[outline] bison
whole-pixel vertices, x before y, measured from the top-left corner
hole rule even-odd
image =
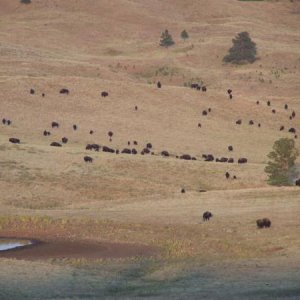
[[[300,186],[300,179],[297,179],[295,182],[296,187],[297,186]]]
[[[52,146],[57,147],[61,147],[63,146],[59,143],[57,142],[53,142],[49,145]]]
[[[20,144],[20,139],[16,138],[9,138],[9,142],[16,144]]]
[[[202,113],[203,116],[206,116],[208,114],[206,110],[203,110]]]
[[[181,190],[181,193],[185,193],[185,189],[183,187]]]
[[[66,144],[68,142],[68,138],[64,137],[62,139],[62,143]]]
[[[151,143],[147,143],[146,148],[151,149],[152,149],[152,144]]]
[[[238,161],[239,164],[242,164],[247,163],[248,159],[247,161],[247,158],[239,158]]]
[[[91,135],[95,132],[93,130],[90,130],[89,134]]]
[[[73,125],[73,129],[75,132],[78,128],[76,124]]]
[[[103,146],[102,149],[103,152],[114,153],[115,153],[115,150],[106,146]]]
[[[162,150],[161,155],[165,157],[169,157],[169,152],[167,151],[163,151]]]
[[[188,154],[184,154],[180,156],[180,159],[186,160],[190,160],[193,158]]]
[[[51,127],[54,128],[59,128],[59,123],[58,123],[54,121],[51,123]]]
[[[271,104],[271,102],[269,101],[267,101],[267,105],[270,106]]]
[[[288,104],[285,104],[284,107],[285,110],[289,109],[288,108]]]
[[[229,145],[228,147],[228,151],[233,151],[233,146]]]
[[[259,219],[256,221],[257,227],[261,229],[262,228],[267,228],[271,227],[271,223],[270,219],[266,218],[262,218],[264,219]]]
[[[230,174],[231,173],[227,172],[225,174],[226,179],[229,179],[230,178]]]
[[[283,131],[284,130],[284,126],[280,126],[280,131]]]
[[[89,156],[84,156],[84,161],[87,162],[92,163],[93,162],[93,158]]]
[[[213,215],[211,212],[207,211],[203,213],[203,221],[209,221],[210,218],[214,216]]]
[[[231,89],[228,89],[227,92],[229,95],[233,92],[232,91]]]
[[[67,94],[68,95],[69,94],[69,90],[67,88],[63,88],[60,90],[60,94]]]
[[[249,123],[249,125],[254,125],[254,121],[252,120],[250,120]]]
[[[35,94],[35,90],[31,88],[30,91],[31,96],[32,95]]]
[[[236,121],[237,126],[238,125],[241,125],[242,124],[242,120],[240,119]]]
[[[207,87],[206,86],[202,86],[202,92],[206,92],[207,91]]]
[[[6,122],[6,119],[4,118],[3,117],[2,122],[5,126]]]
[[[230,163],[234,163],[234,159],[233,158],[229,158],[227,162]]]
[[[205,161],[212,162],[210,161],[214,161],[214,156],[211,154],[209,154],[204,157],[205,159]]]
[[[157,87],[160,88],[162,87],[162,85],[160,81],[157,82]]]
[[[105,98],[106,97],[109,95],[108,92],[104,91],[101,93],[101,96]]]
[[[132,153],[130,149],[126,148],[124,148],[121,152],[121,153],[126,154],[131,154]]]
[[[294,128],[290,128],[288,131],[291,133],[296,133],[296,129]]]

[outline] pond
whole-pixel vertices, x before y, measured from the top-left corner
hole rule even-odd
[[[4,238],[0,238],[0,252],[14,249],[31,245],[33,242],[29,240],[24,239]]]

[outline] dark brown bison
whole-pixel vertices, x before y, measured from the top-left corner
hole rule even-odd
[[[53,121],[51,124],[52,128],[59,128],[59,123]]]
[[[228,89],[227,92],[229,95],[233,92],[232,91],[231,89]]]
[[[262,228],[267,228],[271,227],[271,223],[270,219],[266,218],[262,218],[264,219],[259,219],[256,221],[257,227],[261,229]]]
[[[210,108],[208,108],[208,112],[211,112],[213,110]]]
[[[300,186],[300,179],[297,179],[295,182],[296,187],[297,186]]]
[[[213,218],[213,214],[211,212],[207,211],[203,213],[203,221],[209,221],[212,216]]]
[[[45,97],[45,93],[42,93],[42,97]]]
[[[91,135],[95,132],[93,130],[90,130],[89,134]]]
[[[260,102],[258,101],[256,101],[256,103],[258,106]]]
[[[231,93],[229,96],[230,101],[231,100],[233,99],[233,95]]]
[[[247,163],[247,158],[239,158],[238,161],[239,164],[242,164]]]
[[[31,96],[32,95],[35,94],[35,90],[31,88],[30,91]]]
[[[214,156],[212,154],[208,154],[204,157],[205,159],[205,161],[210,162],[214,161]]]
[[[167,151],[163,151],[162,150],[161,155],[165,157],[169,157],[169,152]]]
[[[242,120],[240,119],[236,121],[237,126],[238,125],[241,125],[242,124]]]
[[[101,93],[101,96],[105,98],[106,97],[109,95],[108,92],[104,91]]]
[[[231,173],[227,172],[225,174],[226,179],[229,179],[230,178],[230,174]]]
[[[57,142],[53,142],[49,145],[55,147],[61,147],[63,146],[59,143]]]
[[[9,142],[16,144],[20,144],[20,139],[16,138],[9,138]]]
[[[75,132],[78,128],[76,124],[73,124],[73,129]]]
[[[183,187],[181,190],[181,193],[185,193],[185,189]]]
[[[135,111],[139,110],[138,109],[138,106],[135,106]]]
[[[157,82],[157,87],[160,88],[162,87],[162,85],[160,81]]]
[[[93,162],[93,158],[89,156],[84,156],[84,161],[87,162],[92,163]]]
[[[145,154],[150,154],[151,150],[150,152],[149,148],[145,148],[141,151]]]
[[[276,110],[274,109],[272,109],[272,113],[275,114],[276,112]]]
[[[6,122],[8,126],[11,125],[12,121],[11,120],[7,120],[7,122]]]
[[[263,218],[264,227],[268,228],[271,227],[271,223],[270,219],[266,218]]]
[[[262,124],[258,123],[258,127],[261,127],[261,125]]]
[[[295,118],[296,114],[295,111],[293,111],[291,116],[293,117],[291,118]]]
[[[66,144],[68,142],[68,138],[64,137],[62,139],[62,143]]]
[[[294,128],[290,128],[288,131],[291,133],[296,133],[296,129]]]
[[[103,146],[102,149],[103,152],[114,153],[115,153],[115,150],[106,146]]]
[[[2,122],[5,126],[6,122],[6,119],[4,118],[3,117]]]
[[[254,125],[254,121],[252,120],[250,120],[249,123],[249,125]]]
[[[206,110],[203,110],[202,113],[203,116],[206,116],[208,114]]]
[[[207,91],[207,87],[206,86],[202,86],[202,91],[205,92]]]
[[[235,181],[237,179],[236,175],[234,175],[233,178]]]
[[[286,103],[284,106],[285,111],[286,110],[288,109],[288,105]]]
[[[228,151],[233,151],[233,146],[231,145],[228,146]]]
[[[199,84],[195,83],[193,83],[189,86],[193,89],[197,89],[199,86],[200,88]]]
[[[120,152],[123,154],[131,154],[132,153],[130,149],[126,148],[125,148]]]
[[[113,135],[113,133],[114,132],[110,131],[109,130],[108,135],[111,139]]]
[[[133,155],[137,155],[138,152],[137,151],[134,147],[131,151],[131,152]]]
[[[299,137],[296,135],[294,135],[294,138],[297,139]]]
[[[267,101],[267,105],[270,106],[271,104],[271,102],[269,101]]]
[[[134,146],[135,145],[138,145],[138,142],[137,141],[133,141]]]
[[[202,124],[201,126],[201,123],[198,123],[198,127],[201,128]]]
[[[186,160],[190,160],[193,158],[188,154],[184,154],[180,156],[180,159]]]
[[[264,223],[262,219],[257,219],[259,220],[256,220],[257,227],[259,228],[263,228],[264,227]]]
[[[151,143],[147,143],[146,148],[151,149],[152,149],[152,144]]]
[[[229,158],[228,161],[228,163],[234,163],[234,159],[233,158]]]
[[[60,90],[60,94],[67,94],[68,95],[69,94],[69,90],[67,88],[63,88]]]
[[[284,126],[280,126],[280,131],[283,131],[284,130]]]
[[[216,161],[216,162],[220,162],[223,163],[228,161],[228,158],[222,157],[221,158],[217,158]]]

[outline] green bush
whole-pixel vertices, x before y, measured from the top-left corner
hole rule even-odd
[[[294,175],[293,171],[297,157],[299,156],[299,152],[295,146],[295,142],[293,139],[285,138],[281,138],[275,142],[273,146],[273,150],[267,155],[270,160],[265,168],[265,171],[268,175],[268,182],[270,185],[283,186],[290,185],[289,178]]]
[[[232,48],[229,49],[229,54],[224,57],[223,60],[225,62],[237,64],[245,63],[246,62],[253,63],[256,59],[257,50],[256,49],[256,45],[251,39],[248,32],[242,32],[237,35],[235,39],[232,40],[233,44]]]
[[[167,29],[161,34],[160,46],[164,47],[168,47],[174,45],[175,43],[172,38],[171,34],[169,33]]]

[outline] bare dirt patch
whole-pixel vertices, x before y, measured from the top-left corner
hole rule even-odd
[[[7,251],[0,252],[0,258],[10,258],[26,260],[60,259],[69,258],[73,258],[78,259],[82,258],[90,260],[95,259],[110,259],[134,257],[148,257],[153,256],[158,253],[158,249],[149,246],[134,244],[117,243],[107,242],[79,241],[53,240],[48,240],[46,241],[36,241],[30,246]]]

